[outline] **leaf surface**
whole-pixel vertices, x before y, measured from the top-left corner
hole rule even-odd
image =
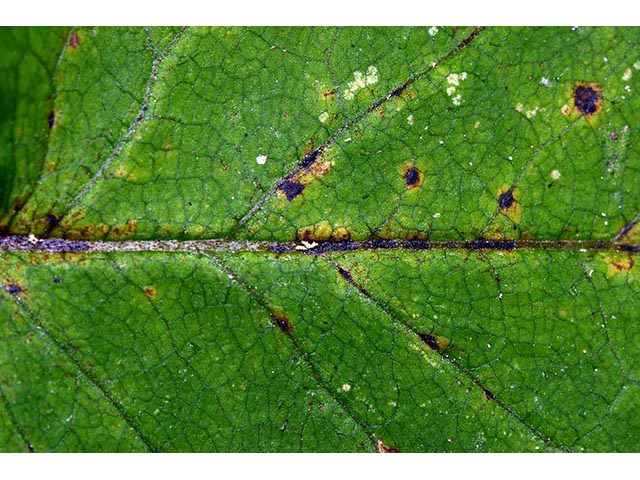
[[[0,271],[0,449],[17,451],[638,451],[639,346],[637,257],[640,168],[637,135],[638,30],[629,28],[433,28],[162,28],[0,29],[0,70],[6,80],[0,87]]]

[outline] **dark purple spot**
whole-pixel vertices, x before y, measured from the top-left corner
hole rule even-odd
[[[410,187],[414,186],[418,184],[419,184],[421,176],[419,171],[416,167],[411,167],[405,172],[404,176],[406,183],[407,186]]]
[[[8,284],[5,288],[6,292],[12,295],[16,295],[22,292],[23,290],[21,286],[17,284]]]
[[[305,190],[305,185],[299,182],[292,180],[287,179],[281,184],[280,188],[285,194],[288,201],[292,201]]]
[[[400,96],[407,87],[407,86],[408,85],[404,84],[392,91],[388,96],[388,98],[392,98]]]
[[[514,202],[513,191],[514,190],[510,189],[500,194],[499,199],[499,205],[500,209],[505,210],[511,207]]]
[[[290,333],[292,329],[292,326],[288,319],[282,316],[276,316],[275,321],[276,325],[285,333]]]
[[[58,225],[60,220],[59,217],[53,214],[48,214],[46,215],[45,216],[45,220],[50,228],[53,228]]]
[[[482,387],[482,389],[484,393],[487,400],[495,400],[495,395],[490,390],[485,387]]]
[[[495,240],[479,239],[467,242],[466,243],[466,247],[470,250],[476,251],[477,250],[513,250],[517,248],[517,242],[513,240]]]
[[[589,115],[595,113],[598,109],[598,103],[600,96],[598,90],[597,90],[591,86],[580,85],[575,88],[574,93],[575,106],[582,114]]]
[[[338,271],[343,278],[347,281],[350,282],[352,281],[352,277],[349,271],[346,270],[341,267],[338,267]]]
[[[53,280],[53,282],[57,284],[60,283],[61,283],[61,279],[58,277],[54,277]]]
[[[48,123],[48,128],[50,129],[54,126],[55,120],[55,114],[53,110],[49,112],[49,113],[47,121]]]
[[[434,335],[430,334],[426,334],[420,333],[419,335],[423,342],[433,350],[437,352],[441,352],[437,339]]]

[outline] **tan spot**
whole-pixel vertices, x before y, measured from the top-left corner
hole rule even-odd
[[[398,448],[391,446],[393,447],[388,447],[388,446],[384,444],[383,439],[379,438],[376,443],[376,447],[378,452],[381,453],[399,453],[399,452]]]
[[[331,170],[335,163],[336,162],[330,161],[325,161],[321,160],[314,163],[311,167],[311,171],[313,175],[317,178],[319,178],[323,176]]]
[[[615,275],[626,274],[631,271],[635,264],[634,260],[631,256],[625,255],[611,255],[603,257],[606,263],[608,268],[607,273],[607,277],[611,277]]]
[[[344,227],[339,227],[332,231],[332,232],[330,236],[330,239],[334,241],[349,241],[351,236],[351,235],[348,229]]]
[[[149,286],[144,289],[144,294],[149,298],[154,298],[156,294],[156,290],[153,286]]]
[[[300,228],[297,233],[296,238],[297,240],[311,242],[316,241],[326,241],[330,239],[333,232],[333,229],[331,225],[328,221],[324,220],[315,225],[307,226]]]

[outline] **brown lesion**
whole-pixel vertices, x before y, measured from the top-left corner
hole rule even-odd
[[[130,219],[123,225],[118,225],[112,228],[109,233],[109,237],[113,239],[120,239],[130,237],[136,231],[138,223],[136,219]]]
[[[322,93],[322,97],[323,99],[327,99],[335,96],[337,92],[338,91],[334,88],[330,88],[332,89],[325,89]]]
[[[296,241],[317,242],[333,241],[336,242],[349,241],[351,238],[351,232],[345,227],[338,227],[334,228],[326,219],[314,225],[311,225],[299,228],[296,234]]]
[[[440,353],[444,352],[450,345],[450,341],[445,337],[436,335],[432,333],[418,333],[420,338],[428,347],[437,352]]]
[[[289,178],[287,178],[279,184],[278,192],[280,196],[286,198],[290,203],[303,193],[307,186],[315,179],[321,178],[331,171],[336,162],[322,158],[322,154],[320,151],[309,163],[306,167],[302,168]],[[314,154],[314,150],[310,150],[303,158],[307,158]]]
[[[81,39],[77,32],[76,33],[75,31],[70,34],[68,42],[68,46],[71,50],[75,50],[81,42]]]
[[[634,258],[630,255],[621,255],[606,255],[604,258],[605,264],[606,262],[608,268],[607,273],[607,277],[623,274],[628,274],[633,268],[635,264]]]
[[[381,438],[378,438],[376,442],[376,446],[378,453],[399,453],[399,449],[397,447],[393,446],[387,446]]]
[[[144,288],[144,293],[147,297],[151,299],[155,297],[157,292],[154,286],[148,286]]]

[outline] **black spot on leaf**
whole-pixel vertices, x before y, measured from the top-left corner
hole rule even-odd
[[[341,267],[338,267],[338,271],[343,278],[347,281],[350,282],[352,279],[352,277],[349,271],[346,270]]]
[[[305,190],[305,185],[301,183],[294,180],[287,179],[281,184],[280,188],[286,196],[287,200],[292,201]]]
[[[414,167],[410,167],[405,171],[404,176],[407,186],[410,187],[418,186],[421,182],[421,173],[418,169]]]
[[[23,290],[21,286],[17,284],[13,283],[9,283],[11,284],[6,285],[5,289],[10,295],[14,295],[14,296],[22,292]]]
[[[585,115],[591,115],[597,112],[600,107],[601,92],[598,86],[590,84],[579,84],[574,89],[574,98],[575,106],[579,112]]]
[[[407,87],[407,86],[408,85],[404,84],[402,85],[391,92],[388,96],[388,98],[392,98],[400,96],[404,91]]]
[[[46,215],[45,216],[45,220],[50,228],[53,228],[58,225],[60,220],[59,217],[53,214],[48,214]]]
[[[440,346],[435,336],[431,334],[425,334],[421,333],[419,335],[423,342],[433,350],[437,352],[441,352]]]
[[[495,395],[490,390],[485,387],[482,387],[483,391],[487,400],[495,400]]]
[[[512,206],[514,202],[513,191],[514,190],[510,189],[500,194],[499,199],[499,205],[500,209],[504,210],[508,209]]]

